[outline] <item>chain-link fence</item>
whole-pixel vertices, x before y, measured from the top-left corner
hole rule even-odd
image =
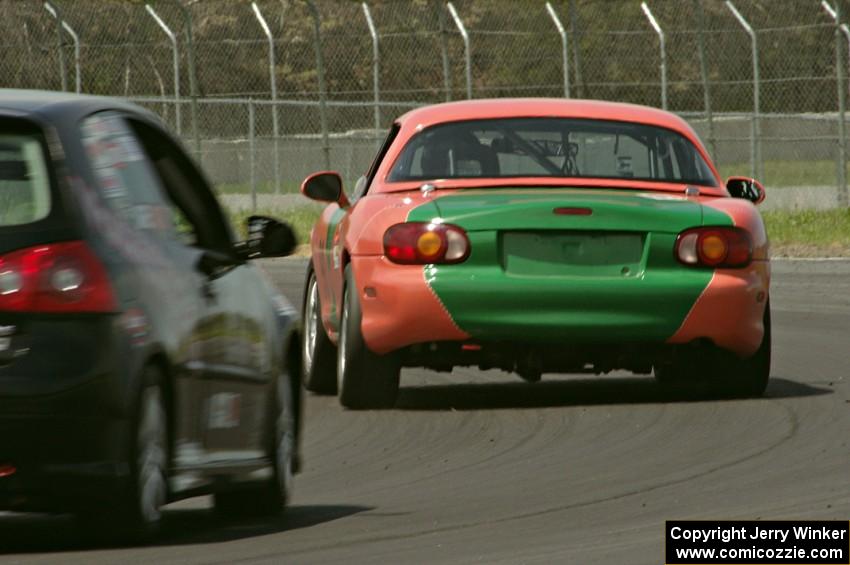
[[[456,99],[513,96],[578,97],[625,101],[664,107],[685,117],[702,137],[724,174],[751,174],[763,179],[771,194],[766,206],[785,208],[824,208],[847,205],[845,110],[850,29],[839,25],[850,11],[850,0],[522,0],[368,0],[49,0],[0,0],[1,86],[75,91],[130,98],[160,115],[197,154],[222,193],[292,193],[307,172],[335,168],[350,182],[368,166],[382,132],[396,116],[418,105]]]

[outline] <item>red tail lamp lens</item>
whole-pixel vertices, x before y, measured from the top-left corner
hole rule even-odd
[[[681,263],[692,266],[702,266],[716,268],[738,268],[748,266],[752,259],[752,241],[749,233],[742,229],[733,227],[706,227],[687,230],[679,234],[676,243],[675,253],[676,257]]]
[[[0,256],[0,311],[59,313],[64,312],[111,312],[116,310],[116,303],[108,276],[102,264],[82,241],[74,241],[44,245],[25,249]]]
[[[470,251],[469,241],[465,233],[461,228],[448,224],[440,224],[421,222],[410,222],[397,224],[389,228],[384,235],[384,254],[392,262],[402,264],[428,264],[432,263],[445,264],[458,263],[466,260]]]

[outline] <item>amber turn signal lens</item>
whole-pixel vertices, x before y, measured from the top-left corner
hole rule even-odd
[[[466,260],[470,252],[470,245],[466,233],[460,227],[448,224],[419,222],[404,222],[390,227],[384,234],[384,256],[393,263],[402,264],[446,264],[459,263]]]
[[[426,257],[433,257],[439,254],[443,246],[443,238],[433,231],[426,231],[417,239],[417,249],[421,256]]]
[[[712,234],[703,238],[701,242],[701,248],[700,250],[703,257],[713,262],[721,262],[727,254],[728,250],[726,242],[721,236]]]
[[[690,229],[680,233],[676,241],[674,253],[676,258],[679,262],[689,266],[719,268],[740,268],[749,265],[752,260],[753,249],[751,236],[747,231],[737,227],[717,226],[719,227],[703,227]]]

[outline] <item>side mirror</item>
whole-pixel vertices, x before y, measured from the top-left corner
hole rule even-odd
[[[747,177],[733,176],[728,179],[726,185],[727,190],[732,197],[749,200],[755,204],[759,204],[765,199],[766,193],[763,185],[758,181],[752,178]]]
[[[341,177],[338,173],[329,171],[315,173],[307,177],[303,182],[301,186],[301,191],[303,195],[311,199],[323,202],[337,203],[341,208],[345,208],[349,206],[349,202],[343,190],[343,185]]]
[[[283,257],[292,254],[295,249],[297,240],[293,230],[290,226],[273,218],[255,215],[246,219],[246,230],[248,234],[248,239],[237,244],[236,249],[239,256],[244,259],[251,259],[273,257]]]

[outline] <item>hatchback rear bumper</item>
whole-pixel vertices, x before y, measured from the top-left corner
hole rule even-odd
[[[12,345],[28,348],[28,353],[0,366],[0,464],[6,471],[0,479],[0,509],[41,511],[68,510],[83,504],[108,500],[119,490],[129,472],[127,450],[130,426],[125,394],[135,357],[131,354],[121,355],[116,352],[127,351],[120,334],[109,317],[79,319],[56,318],[15,319],[12,323],[19,329]]]
[[[59,393],[12,398],[7,397],[0,400],[0,465],[13,472],[0,479],[0,510],[61,510],[98,499],[107,500],[116,493],[129,471],[126,467],[129,421],[113,415],[108,415],[102,400],[109,390],[109,378],[103,376]]]
[[[129,472],[124,454],[129,426],[122,420],[96,418],[38,417],[4,417],[0,418],[0,437],[4,438],[0,450],[0,464],[8,474],[0,479],[0,510],[35,511],[69,510],[92,503],[108,501],[119,493]]]

